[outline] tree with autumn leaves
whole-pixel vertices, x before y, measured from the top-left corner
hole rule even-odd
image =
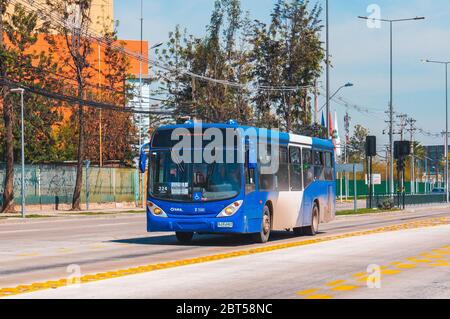
[[[171,109],[175,106],[175,114],[180,118],[191,117],[210,122],[223,122],[229,119],[235,119],[242,123],[303,133],[317,132],[317,127],[311,125],[311,88],[321,75],[324,53],[320,39],[321,23],[320,19],[321,7],[306,0],[276,0],[269,24],[250,20],[250,13],[243,12],[240,0],[215,0],[214,8],[204,37],[194,37],[179,26],[169,35],[170,39],[164,49],[159,51],[159,59],[171,68],[171,72],[163,71],[159,73],[160,87],[159,93],[168,95],[167,107]],[[214,78],[222,83],[204,80],[200,77]],[[188,72],[198,74],[199,78],[192,78]],[[287,88],[282,91],[275,88]]]
[[[0,72],[1,82],[0,109],[4,115],[0,123],[1,157],[6,163],[6,177],[4,183],[1,212],[9,212],[14,210],[14,163],[18,158],[20,147],[19,121],[17,117],[19,113],[19,97],[9,92],[12,85],[21,86],[65,96],[73,96],[78,97],[77,111],[72,112],[69,121],[63,121],[62,110],[74,109],[74,104],[59,99],[30,92],[25,93],[26,114],[25,121],[26,163],[77,161],[77,181],[73,198],[73,209],[80,210],[80,198],[83,160],[87,159],[96,162],[100,155],[98,129],[103,128],[103,160],[118,160],[130,164],[133,156],[131,147],[135,133],[130,114],[104,110],[101,119],[99,110],[94,110],[84,105],[83,100],[90,100],[112,105],[124,107],[129,97],[129,87],[125,84],[130,75],[126,72],[129,68],[128,58],[122,49],[123,44],[117,41],[117,32],[106,28],[102,38],[103,60],[104,67],[101,72],[102,82],[101,87],[94,78],[98,71],[93,63],[93,46],[97,44],[87,34],[93,23],[89,16],[91,0],[66,0],[58,2],[49,1],[48,5],[54,16],[59,14],[61,19],[69,19],[74,10],[82,14],[81,24],[77,30],[39,17],[43,23],[38,23],[38,13],[30,11],[19,5],[15,5],[13,10],[5,10],[11,5],[8,0],[0,0]],[[35,45],[39,37],[44,37],[49,46],[48,50],[36,52]]]

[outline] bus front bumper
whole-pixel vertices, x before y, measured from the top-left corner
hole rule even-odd
[[[229,218],[194,218],[196,219],[188,218],[176,218],[170,217],[166,218],[156,217],[150,214],[147,214],[147,228],[148,232],[185,232],[208,233],[245,233],[258,232],[259,227],[254,225],[261,225],[261,221],[250,220],[248,222],[246,218],[240,219],[231,217]]]

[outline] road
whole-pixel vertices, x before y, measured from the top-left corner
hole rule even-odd
[[[115,273],[114,278],[55,289],[50,289],[13,296],[24,298],[396,298],[400,297],[423,298],[450,298],[450,209],[429,208],[414,212],[346,217],[322,226],[320,235],[313,239],[306,237],[295,237],[289,233],[275,233],[270,243],[256,246],[245,236],[232,237],[210,236],[197,237],[191,245],[179,245],[173,235],[160,233],[150,234],[145,233],[145,215],[136,215],[16,221],[1,221],[0,226],[0,288],[59,280],[68,277],[79,266],[81,276],[148,265],[153,265],[137,274],[125,276]],[[367,289],[367,268],[370,264],[380,266],[381,289]],[[168,266],[163,263],[179,261]]]

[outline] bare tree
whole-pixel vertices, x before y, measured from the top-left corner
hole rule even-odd
[[[92,0],[75,0],[53,1],[47,0],[47,4],[53,12],[58,13],[65,23],[58,25],[57,30],[64,38],[64,48],[58,45],[54,45],[55,50],[63,51],[61,56],[63,60],[63,66],[73,72],[77,81],[77,95],[80,100],[86,99],[86,86],[88,81],[92,76],[88,59],[89,55],[93,53],[92,44],[92,40],[89,36],[89,29],[92,23],[90,15]],[[85,159],[85,135],[84,106],[82,102],[78,103],[78,135],[77,168],[76,181],[72,203],[72,210],[81,210],[81,193],[83,174],[83,162]]]
[[[13,187],[14,173],[14,155],[13,146],[14,142],[13,137],[13,121],[12,117],[13,115],[12,104],[7,102],[8,87],[4,83],[0,83],[0,106],[3,110],[3,114],[5,130],[5,139],[6,145],[5,149],[6,165],[6,172],[3,197],[3,201],[1,209],[1,213],[7,213],[14,210],[14,191]],[[6,10],[10,0],[0,0],[0,79],[2,80],[6,79],[7,71],[7,65],[8,53],[3,39],[4,33],[4,17],[6,14]]]

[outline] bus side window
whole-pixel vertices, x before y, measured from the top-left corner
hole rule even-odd
[[[278,171],[270,174],[261,174],[261,169],[259,176],[259,185],[260,191],[289,191],[289,165],[288,148],[285,146],[280,146],[278,152],[276,152],[276,156],[279,156],[278,161],[279,164]],[[265,166],[270,167],[272,162],[266,163],[267,161],[260,158],[259,161],[260,165],[259,166],[260,168]],[[267,148],[267,153],[271,155],[271,147],[270,144]],[[274,161],[271,158],[270,161]]]
[[[305,188],[309,186],[314,180],[314,169],[311,149],[302,149],[303,164],[303,168],[304,186]]]
[[[324,159],[324,153],[320,151],[314,151],[314,174],[315,180],[320,181],[324,181],[325,179]]]
[[[249,194],[253,192],[255,192],[256,188],[255,179],[255,170],[253,169],[249,169],[248,165],[250,156],[250,154],[249,150],[246,150],[245,165],[245,194]]]
[[[333,181],[334,179],[333,172],[333,168],[332,153],[328,152],[326,152],[325,155],[325,177],[327,181]]]
[[[276,174],[278,182],[278,191],[288,191],[290,190],[289,183],[289,171],[288,148],[283,146],[280,146],[279,153],[280,153],[279,164],[279,169],[277,174]]]
[[[259,144],[260,150],[265,147],[266,152],[266,156],[263,158],[264,151],[261,151],[260,153],[258,157],[259,177],[259,190],[262,191],[275,191],[276,189],[276,184],[274,180],[274,175],[272,174],[262,174],[262,168],[264,167],[268,167],[272,164],[269,162],[273,159],[269,158],[271,153],[271,145],[265,145],[261,144],[260,146]]]
[[[290,158],[290,187],[292,191],[301,191],[303,188],[301,160],[301,153],[300,148],[296,147],[291,147],[289,148]]]

